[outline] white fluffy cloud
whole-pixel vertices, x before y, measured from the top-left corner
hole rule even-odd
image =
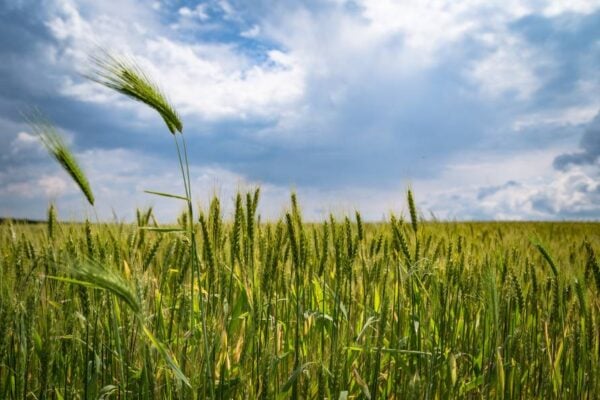
[[[464,162],[451,165],[439,181],[431,182],[421,182],[416,185],[417,190],[427,194],[427,198],[422,205],[424,209],[432,211],[438,216],[444,218],[497,219],[519,220],[524,219],[553,219],[557,218],[578,219],[595,219],[600,213],[600,179],[599,165],[575,166],[556,171],[552,167],[555,156],[565,150],[553,149],[549,151],[528,151],[502,160],[503,156],[487,156],[488,160],[481,160],[474,156],[471,162]]]
[[[186,18],[197,18],[203,21],[208,20],[209,16],[207,13],[207,4],[206,3],[202,4],[198,4],[195,8],[184,7],[186,6],[182,7],[178,10],[179,15]]]
[[[600,212],[600,186],[596,167],[594,168],[572,167],[562,171],[557,171],[538,181],[511,182],[485,194],[480,191],[475,208],[483,215],[488,215],[498,219],[524,219],[528,218],[541,219],[552,219],[558,216],[568,219],[587,219],[596,218]]]
[[[234,50],[228,46],[187,46],[162,38],[147,42],[148,53],[153,55],[154,61],[146,58],[152,75],[161,77],[161,82],[185,114],[198,114],[208,119],[214,119],[228,117],[245,118],[249,116],[270,116],[277,115],[295,103],[303,95],[303,72],[292,57],[274,49],[267,54],[268,60],[262,64],[255,64],[236,54]]]
[[[70,0],[61,0],[57,5],[57,9],[47,23],[54,36],[65,48],[60,62],[72,65],[84,73],[90,65],[88,56],[98,45],[128,55],[134,56],[165,89],[176,106],[186,115],[192,114],[208,119],[276,116],[294,105],[303,93],[303,69],[293,57],[278,50],[268,51],[265,60],[257,61],[238,52],[234,45],[226,44],[189,43],[173,38],[173,34],[163,28],[151,30],[155,22],[148,14],[137,15],[141,20],[133,24],[128,23],[135,18],[114,18],[107,10],[84,6],[80,7]],[[116,96],[90,82],[66,78],[60,92],[84,101],[134,107],[122,101],[115,100]],[[193,10],[186,7],[179,9],[179,14],[185,17],[195,16],[204,20],[206,8],[200,5]],[[89,15],[92,9],[96,14],[85,18],[80,8],[87,10]]]
[[[484,94],[494,97],[508,94],[520,100],[527,100],[537,90],[542,86],[542,81],[536,70],[540,70],[547,62],[544,54],[535,50],[517,38],[505,32],[506,33],[490,35],[494,38],[488,46],[491,50],[488,56],[475,62],[469,72],[473,80],[477,83]]]

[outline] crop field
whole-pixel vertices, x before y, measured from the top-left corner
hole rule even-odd
[[[256,214],[257,192],[237,197],[235,215],[224,220],[217,198],[194,223],[198,262],[191,262],[189,237],[181,232],[153,231],[152,211],[139,211],[137,224],[60,224],[52,208],[47,226],[5,224],[1,227],[0,260],[0,399],[41,398],[329,398],[595,398],[600,391],[600,376],[596,373],[600,355],[600,268],[595,254],[600,248],[600,227],[593,223],[436,223],[391,217],[387,223],[363,224],[359,216],[320,223],[304,223],[294,197],[288,213],[279,222],[261,223]],[[188,225],[183,213],[181,227]]]
[[[181,119],[158,88],[136,65],[107,55],[94,59],[97,70],[91,79],[152,108],[161,116],[175,143],[184,194],[146,192],[172,200],[175,208],[185,207],[175,224],[158,224],[152,209],[138,210],[135,223],[63,222],[51,203],[44,224],[5,222],[0,225],[0,399],[443,399],[458,398],[481,399],[595,399],[600,391],[600,271],[600,224],[579,222],[444,222],[423,220],[410,188],[406,193],[407,215],[389,215],[383,223],[364,223],[359,213],[311,223],[304,220],[300,201],[292,193],[289,206],[278,221],[263,221],[258,213],[259,190],[239,194],[232,200],[234,212],[225,214],[220,199],[215,198],[204,208],[193,202],[188,154]],[[91,184],[58,131],[37,111],[27,115],[30,126],[49,152],[77,184],[90,207],[95,201]]]

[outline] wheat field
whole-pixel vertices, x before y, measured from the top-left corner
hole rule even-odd
[[[175,230],[188,224],[183,213],[179,226],[168,227],[174,232],[155,231],[151,210],[138,211],[137,224],[61,224],[51,207],[47,227],[6,223],[1,227],[0,260],[0,395],[1,399],[150,398],[481,398],[595,398],[600,391],[600,378],[596,372],[600,354],[600,268],[595,253],[600,247],[600,231],[597,223],[437,223],[391,217],[386,223],[363,224],[358,213],[353,217],[316,223],[303,223],[299,206],[293,197],[289,212],[278,222],[261,223],[256,213],[258,192],[236,197],[235,215],[224,218],[216,197],[193,224],[198,240],[197,264],[191,263],[188,236]]]

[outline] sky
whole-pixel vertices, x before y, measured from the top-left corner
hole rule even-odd
[[[296,192],[306,218],[313,220],[360,211],[365,219],[377,221],[404,210],[407,187],[412,188],[422,217],[450,220],[600,220],[600,0],[545,1],[327,0],[318,1],[154,0],[0,0],[0,217],[44,218],[49,202],[56,203],[60,217],[132,220],[136,209],[152,206],[159,221],[171,221],[183,210],[179,203],[145,194],[144,190],[183,193],[173,139],[155,111],[85,79],[91,68],[90,57],[101,48],[133,59],[157,82],[181,115],[189,149],[194,199],[203,208],[217,194],[230,214],[235,193],[261,187],[260,212],[264,219],[278,218],[288,207],[290,193]],[[74,183],[46,153],[21,116],[35,106],[58,126],[84,168],[96,197],[95,209],[90,208]]]

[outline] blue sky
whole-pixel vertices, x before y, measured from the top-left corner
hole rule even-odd
[[[161,221],[175,218],[180,206],[144,195],[143,189],[182,192],[172,140],[157,114],[82,78],[90,66],[88,55],[100,46],[135,58],[162,87],[182,116],[190,150],[195,197],[202,206],[216,192],[228,205],[235,192],[260,185],[262,192],[261,214],[266,218],[277,217],[285,210],[291,190],[297,191],[307,217],[313,219],[360,210],[367,219],[380,220],[391,212],[402,212],[406,188],[411,185],[423,215],[451,219],[600,219],[600,1],[392,1],[388,0],[260,1],[174,1],[10,0],[0,5],[0,216],[42,218],[49,202],[55,200],[62,218],[81,218],[96,213],[102,218],[131,219],[136,207],[154,206]],[[76,187],[43,150],[19,114],[32,105],[40,108],[64,133],[87,172],[97,198],[96,210],[88,209]]]

